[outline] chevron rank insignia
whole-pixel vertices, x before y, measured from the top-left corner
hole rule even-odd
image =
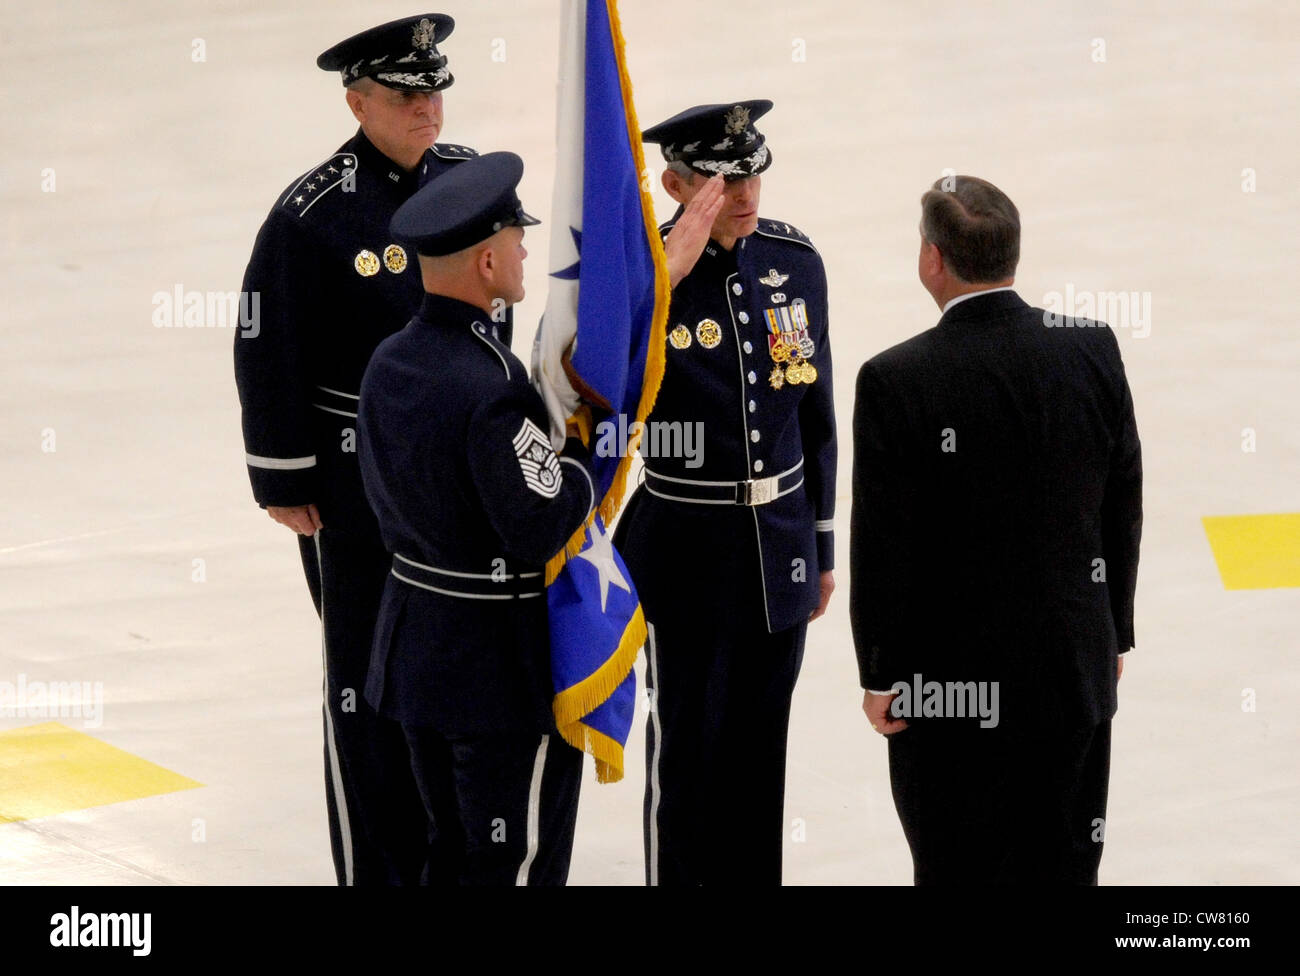
[[[550,500],[558,495],[561,485],[561,470],[560,463],[546,436],[530,419],[526,418],[512,441],[527,488]]]

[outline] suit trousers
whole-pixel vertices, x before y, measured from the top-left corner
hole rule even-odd
[[[1109,771],[1111,722],[1075,729],[981,729],[974,725],[923,719],[889,737],[889,763],[893,797],[912,853],[916,885],[1096,885],[1103,845]]]
[[[364,701],[363,693],[380,599],[392,559],[377,540],[326,527],[311,537],[299,536],[303,566],[313,601],[322,620],[324,757],[326,794],[332,855],[339,885],[419,885],[428,856],[427,824],[402,729],[397,723],[381,718]]]
[[[786,744],[792,694],[802,662],[807,624],[770,634],[756,613],[702,612],[687,605],[680,610],[664,606],[648,624],[647,663],[650,714],[647,725],[647,783],[643,809],[647,885],[746,884],[781,884]]]
[[[450,737],[427,727],[409,725],[404,727],[428,819],[432,840],[427,884],[438,886],[558,886],[566,884],[575,830],[584,754],[568,744],[556,733],[513,733],[491,736]]]

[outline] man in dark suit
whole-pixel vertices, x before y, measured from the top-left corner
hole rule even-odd
[[[1019,249],[1019,213],[1006,195],[985,180],[960,176],[937,182],[923,197],[919,278],[944,312],[937,326],[870,359],[858,374],[855,406],[850,609],[866,712],[874,729],[888,736],[892,790],[920,884],[1096,883],[1104,836],[1111,724],[1122,653],[1133,647],[1133,605],[1141,524],[1141,460],[1132,402],[1115,336],[1104,323],[1064,318],[1030,306],[1012,290]]]

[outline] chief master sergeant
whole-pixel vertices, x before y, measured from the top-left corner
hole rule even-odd
[[[414,241],[427,294],[411,323],[378,347],[363,379],[359,410],[360,460],[365,489],[392,559],[377,626],[366,694],[378,712],[404,728],[433,836],[430,884],[563,884],[568,876],[583,756],[555,733],[544,567],[593,511],[595,499],[589,456],[576,438],[558,456],[550,445],[546,407],[495,325],[492,313],[523,298],[523,228],[538,222],[524,212],[514,190],[524,169],[518,155],[497,152],[471,160],[421,189],[392,219],[395,235]]]
[[[428,852],[424,817],[400,728],[377,718],[361,699],[373,629],[389,561],[365,500],[355,454],[357,400],[362,375],[375,345],[405,323],[421,301],[421,282],[407,242],[389,233],[389,218],[420,184],[476,154],[465,147],[435,143],[443,123],[442,90],[453,83],[446,59],[436,47],[454,28],[450,16],[427,14],[381,25],[347,39],[319,55],[318,67],[340,72],[349,108],[361,126],[353,137],[282,192],[258,234],[242,287],[245,295],[257,295],[259,316],[236,334],[234,355],[248,470],[255,499],[274,520],[298,532],[303,567],[323,627],[325,778],[333,859],[338,883],[419,883]]]
[[[693,107],[642,133],[647,142],[660,143],[667,165],[662,185],[681,206],[663,230],[672,286],[666,371],[649,423],[703,424],[703,467],[689,467],[685,458],[648,458],[644,478],[622,519],[615,540],[637,584],[648,625],[647,680],[653,696],[647,731],[647,786],[644,804],[646,875],[649,884],[780,883],[786,739],[792,693],[801,664],[807,623],[824,612],[833,588],[833,535],[836,457],[825,275],[820,257],[806,236],[790,224],[758,217],[760,174],[772,164],[771,151],[753,123],[773,106],[761,100]]]

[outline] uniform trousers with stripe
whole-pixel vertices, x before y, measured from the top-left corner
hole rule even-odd
[[[802,662],[807,624],[769,634],[757,613],[732,613],[718,606],[706,611],[684,599],[680,607],[662,606],[649,624],[646,673],[651,705],[647,728],[647,784],[643,808],[647,885],[781,884],[787,731],[793,691]]]
[[[392,561],[379,540],[326,527],[311,537],[299,536],[302,561],[313,601],[322,620],[324,684],[323,722],[326,795],[332,853],[339,885],[420,885],[428,857],[427,825],[402,726],[377,715],[364,700],[363,694],[380,600]]]
[[[914,861],[914,882],[918,885],[1096,885],[1103,846],[1109,771],[1111,722],[1075,729],[986,729],[939,720],[921,720],[889,737],[889,759],[892,793]]]
[[[558,734],[512,733],[500,735],[449,736],[427,727],[404,726],[432,837],[428,883],[437,886],[558,886],[566,884],[574,836],[584,754],[570,746]]]

